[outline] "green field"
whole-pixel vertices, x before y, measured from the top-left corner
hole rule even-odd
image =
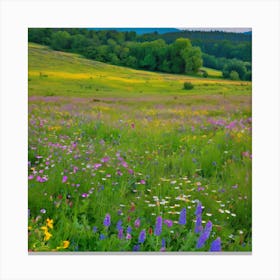
[[[209,73],[209,78],[157,73],[130,69],[88,60],[78,55],[54,51],[44,46],[29,43],[28,54],[29,128],[28,141],[28,177],[29,239],[28,246],[30,251],[162,251],[208,251],[221,240],[221,251],[252,251],[252,163],[251,82],[223,80],[219,71],[202,68]],[[190,90],[183,90],[183,83],[189,80],[195,87]]]

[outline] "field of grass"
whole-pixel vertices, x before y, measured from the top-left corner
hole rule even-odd
[[[88,60],[76,55],[53,51],[45,47],[29,43],[29,79],[28,190],[28,247],[30,251],[154,251],[158,252],[199,251],[252,251],[252,188],[251,83],[139,71]],[[195,85],[193,90],[183,90],[184,81],[190,81]]]

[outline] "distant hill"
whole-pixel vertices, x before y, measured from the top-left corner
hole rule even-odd
[[[161,34],[176,32],[180,32],[181,31],[180,29],[172,28],[115,28],[111,27],[113,28],[90,28],[88,29],[95,30],[115,30],[121,32],[128,32],[132,31],[136,32],[136,34],[140,35],[145,34],[158,32],[156,33]]]

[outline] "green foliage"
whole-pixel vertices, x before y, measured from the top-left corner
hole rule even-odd
[[[231,80],[236,80],[234,81],[240,80],[238,72],[233,70],[232,72],[231,70],[229,77]]]
[[[57,32],[52,34],[51,41],[51,47],[55,50],[65,50],[70,48],[71,44],[71,35],[66,31],[59,31]]]
[[[234,60],[230,60],[224,67],[223,72],[223,76],[226,78],[231,78],[231,76],[230,76],[232,71],[237,72],[240,79],[243,80],[245,79],[245,76],[247,71],[245,66],[243,62],[242,61]],[[236,78],[236,74],[232,74],[234,75],[234,78]]]
[[[184,82],[184,87],[182,87],[186,90],[190,90],[194,88],[194,85],[190,82]]]

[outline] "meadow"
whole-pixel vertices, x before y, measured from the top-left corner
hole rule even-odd
[[[43,46],[29,43],[28,56],[28,211],[28,249],[33,252],[47,251],[132,252],[187,252],[252,251],[252,133],[251,82],[223,80],[219,71],[210,71],[208,78],[140,71],[89,60],[74,54],[53,51]],[[195,86],[190,90],[183,90],[183,84],[187,80]]]

